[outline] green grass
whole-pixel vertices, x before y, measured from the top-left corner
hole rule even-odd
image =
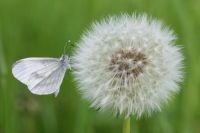
[[[53,95],[45,96],[37,96],[32,94],[28,91],[27,87],[19,82],[12,76],[11,71],[12,64],[17,60],[22,58],[35,56],[42,57],[59,57],[61,54],[66,41],[70,39],[74,43],[79,41],[81,35],[89,26],[94,20],[98,20],[106,16],[119,14],[125,12],[130,14],[135,12],[140,13],[145,12],[155,18],[161,19],[167,25],[174,29],[178,37],[177,44],[183,46],[183,51],[185,58],[185,79],[183,84],[181,85],[182,89],[160,113],[154,113],[152,117],[139,120],[132,119],[132,130],[136,133],[200,133],[200,86],[200,44],[200,29],[200,1],[196,0],[167,0],[163,1],[157,0],[152,1],[146,0],[66,0],[1,0],[0,3],[0,133],[80,133],[121,133],[123,118],[113,118],[110,112],[99,113],[89,107],[89,103],[82,99],[74,82],[70,72],[67,72],[59,94],[55,99]]]

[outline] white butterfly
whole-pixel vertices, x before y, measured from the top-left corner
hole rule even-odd
[[[52,94],[53,93],[57,96],[59,92],[60,87],[65,74],[67,68],[70,68],[69,61],[69,57],[65,54],[60,57],[62,58],[28,58],[22,59],[13,64],[12,71],[14,77],[24,84],[28,86],[28,88],[32,93],[40,95]]]

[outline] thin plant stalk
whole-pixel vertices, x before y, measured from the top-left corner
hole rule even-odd
[[[130,133],[130,116],[124,119],[123,128],[123,133]]]

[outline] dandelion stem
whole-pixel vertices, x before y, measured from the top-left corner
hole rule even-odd
[[[123,133],[130,133],[130,116],[124,119],[123,128]]]

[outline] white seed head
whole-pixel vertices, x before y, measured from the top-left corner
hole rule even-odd
[[[76,53],[73,58],[74,75],[79,84],[79,88],[85,98],[91,100],[92,106],[98,109],[106,109],[108,108],[113,110],[115,114],[134,115],[138,117],[138,118],[144,114],[150,115],[152,111],[159,111],[162,104],[167,102],[172,95],[179,90],[178,84],[181,81],[183,76],[182,71],[182,63],[183,57],[180,52],[180,48],[174,45],[174,41],[176,38],[172,31],[162,25],[160,21],[151,19],[144,15],[123,15],[119,16],[110,17],[98,23],[93,24],[90,30],[85,33],[80,41],[76,50]]]

